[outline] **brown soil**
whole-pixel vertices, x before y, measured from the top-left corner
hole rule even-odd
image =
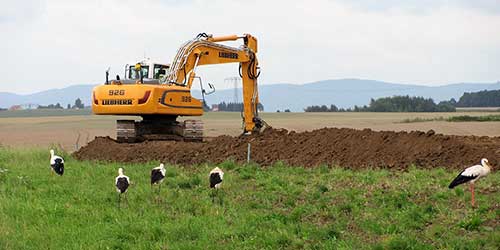
[[[295,166],[313,167],[324,164],[335,165],[352,168],[390,168],[405,169],[412,165],[428,168],[437,167],[462,168],[474,164],[478,164],[481,158],[488,158],[492,166],[498,166],[500,158],[500,137],[454,136],[436,134],[431,130],[426,133],[418,131],[409,132],[398,132],[388,131],[376,132],[369,129],[359,130],[344,128],[324,128],[308,132],[299,133],[282,129],[268,129],[262,133],[257,135],[235,137],[225,136],[216,137],[206,142],[199,143],[164,141],[150,141],[132,144],[118,143],[108,137],[97,137],[86,146],[73,154],[77,159],[128,162],[161,161],[177,164],[219,163],[231,159],[241,163],[246,161],[247,153],[247,144],[251,143],[251,160],[261,165],[268,166],[278,161]]]

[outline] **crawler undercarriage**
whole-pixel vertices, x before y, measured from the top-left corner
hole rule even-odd
[[[149,140],[167,140],[184,141],[199,142],[203,141],[203,122],[200,120],[194,120],[176,121],[176,116],[169,116],[165,117],[143,117],[143,121],[127,120],[117,120],[117,140],[120,142],[130,142],[128,143],[139,142]]]

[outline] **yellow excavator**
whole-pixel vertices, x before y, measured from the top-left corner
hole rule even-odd
[[[257,83],[260,72],[256,55],[257,51],[257,39],[248,33],[241,36],[234,35],[215,37],[202,32],[193,39],[188,41],[181,46],[171,64],[157,64],[142,61],[132,66],[126,65],[124,80],[118,76],[113,80],[109,80],[109,69],[106,73],[106,84],[93,88],[92,99],[92,110],[95,115],[122,115],[141,116],[143,120],[117,120],[117,141],[122,142],[134,142],[148,140],[170,140],[203,141],[203,123],[199,120],[188,119],[182,122],[176,120],[180,116],[201,116],[204,112],[203,107],[204,103],[191,95],[191,89],[195,79],[199,79],[203,98],[208,92],[204,89],[200,77],[196,76],[197,66],[228,63],[239,63],[239,74],[242,79],[243,99],[243,132],[247,134],[257,132],[266,124],[258,115],[257,105],[259,101]],[[238,48],[227,46],[219,42],[240,40],[244,43]],[[215,90],[210,83],[211,92]]]

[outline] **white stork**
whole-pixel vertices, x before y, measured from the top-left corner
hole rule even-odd
[[[222,184],[224,173],[220,168],[216,167],[210,171],[209,180],[210,184],[210,188],[215,189],[217,194],[218,194],[218,190]],[[214,202],[214,195],[212,195],[212,202]]]
[[[50,151],[51,158],[50,156],[50,163],[52,171],[61,176],[64,174],[64,161],[62,157],[55,155],[54,151],[52,148]]]
[[[160,187],[158,187],[158,192],[162,191],[161,190],[161,184],[163,181],[166,175],[166,170],[163,163],[162,164],[161,162],[159,166],[152,169],[151,172],[151,187],[156,184]]]
[[[118,192],[118,206],[120,203],[121,199],[121,195],[127,192],[128,186],[129,188],[130,182],[129,177],[123,174],[123,168],[119,168],[118,171],[118,175],[115,180],[116,191]]]
[[[471,196],[471,203],[473,207],[475,207],[474,188],[474,183],[479,179],[489,174],[492,168],[487,159],[483,158],[481,161],[481,165],[476,165],[469,167],[464,170],[450,183],[449,188],[451,189],[461,184],[469,182],[470,186]]]

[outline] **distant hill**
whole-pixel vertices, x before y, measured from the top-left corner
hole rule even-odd
[[[458,100],[465,92],[475,92],[483,90],[495,90],[500,89],[500,82],[494,83],[460,83],[433,87],[417,85],[397,84],[371,80],[349,79],[342,79],[338,80],[325,80],[301,85],[287,84],[279,84],[259,85],[260,101],[264,104],[265,111],[273,112],[277,110],[289,109],[293,111],[302,111],[305,107],[313,105],[334,104],[338,107],[347,108],[356,105],[360,106],[369,104],[371,98],[377,98],[398,95],[420,96],[433,99],[437,102],[454,98]],[[53,89],[28,95],[19,95],[10,93],[0,92],[0,107],[9,107],[13,105],[31,103],[45,105],[59,102],[64,108],[68,103],[73,104],[76,98],[81,98],[85,105],[90,105],[92,88],[96,85],[75,85],[61,89]],[[234,89],[218,90],[213,94],[206,97],[208,104],[214,104],[224,101],[229,102],[233,101]],[[193,95],[200,96],[199,91],[194,86]],[[242,94],[240,88],[238,94],[240,101]]]
[[[396,95],[420,96],[432,99],[437,102],[454,98],[458,100],[465,92],[474,92],[482,90],[489,90],[500,89],[500,82],[496,83],[463,83],[446,85],[434,87],[415,85],[397,84],[370,80],[348,79],[342,79],[340,80],[328,80],[299,85],[285,84],[261,85],[259,88],[260,99],[263,104],[266,111],[273,112],[279,110],[289,109],[293,111],[302,111],[305,107],[313,105],[327,105],[334,104],[340,108],[348,108],[356,105],[360,106],[369,104],[371,98],[389,97]],[[227,90],[220,90],[206,98],[209,104],[233,100],[234,90],[225,89]],[[238,93],[241,101],[241,89]]]
[[[59,102],[64,108],[68,104],[73,105],[76,99],[79,98],[82,100],[85,105],[90,105],[92,89],[95,85],[75,85],[60,89],[52,89],[32,94],[25,95],[21,95],[10,93],[4,92],[0,92],[0,107],[8,108],[13,105],[20,104],[26,104],[30,103],[33,104],[46,105],[58,103]]]

